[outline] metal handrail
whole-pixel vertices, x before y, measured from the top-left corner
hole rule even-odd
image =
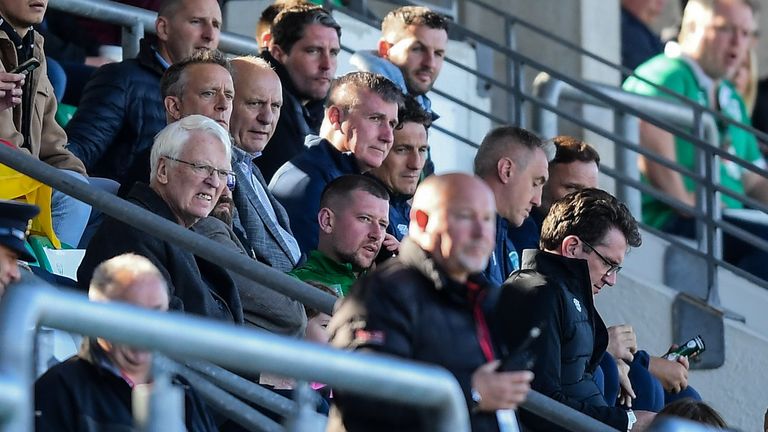
[[[176,357],[205,359],[232,369],[252,372],[265,371],[309,381],[320,381],[339,389],[404,403],[430,410],[436,431],[469,431],[469,419],[463,392],[453,375],[440,367],[379,355],[346,352],[317,344],[295,340],[217,321],[175,312],[165,313],[124,304],[90,302],[85,295],[64,290],[54,290],[38,280],[27,283],[12,284],[0,302],[0,388],[7,388],[12,397],[0,396],[0,413],[6,412],[6,432],[31,432],[33,423],[32,371],[35,327],[39,324],[89,336],[106,338],[114,342],[156,350]]]
[[[4,146],[0,146],[0,163],[42,182],[62,192],[88,204],[119,220],[136,227],[160,239],[182,247],[202,258],[238,273],[261,284],[267,289],[271,289],[286,295],[316,309],[332,314],[335,297],[244,255],[221,247],[218,243],[107,192],[92,187],[88,184],[65,174],[59,170],[20,151]]]

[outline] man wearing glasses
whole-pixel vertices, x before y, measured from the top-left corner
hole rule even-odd
[[[656,414],[645,411],[633,411],[627,406],[614,406],[613,401],[606,401],[593,376],[608,346],[608,333],[592,299],[607,285],[613,287],[627,251],[642,244],[637,223],[625,205],[606,192],[598,189],[587,188],[569,195],[553,204],[543,223],[539,250],[527,250],[523,252],[521,268],[504,283],[495,312],[497,336],[503,345],[514,348],[524,340],[532,327],[539,327],[542,333],[531,345],[529,352],[523,354],[534,360],[532,388],[619,430],[642,430]],[[545,420],[524,412],[521,419],[525,426],[534,431],[560,430]],[[631,403],[631,386],[627,385],[625,395]]]
[[[209,215],[227,184],[234,185],[234,176],[230,166],[231,144],[229,133],[216,121],[201,115],[191,115],[167,126],[156,136],[150,158],[151,172],[149,185],[137,182],[128,194],[127,200],[160,216],[187,228]],[[97,231],[78,270],[78,280],[81,287],[87,291],[94,269],[103,261],[126,252],[132,252],[146,257],[158,268],[167,282],[170,295],[170,308],[231,322],[243,323],[243,313],[239,293],[233,281],[224,268],[196,257],[192,253],[173,244],[157,238],[114,218],[108,217]]]

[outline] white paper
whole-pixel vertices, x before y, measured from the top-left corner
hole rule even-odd
[[[51,266],[51,272],[57,275],[65,277],[77,281],[76,273],[79,266],[85,255],[85,249],[73,249],[61,250],[45,248],[43,249]]]

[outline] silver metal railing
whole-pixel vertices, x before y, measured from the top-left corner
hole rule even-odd
[[[0,303],[0,416],[6,432],[25,432],[33,430],[33,397],[32,392],[34,335],[36,326],[44,325],[89,336],[103,337],[115,342],[157,350],[179,358],[205,359],[234,370],[255,372],[262,371],[326,383],[338,389],[404,403],[433,412],[434,430],[447,431],[469,431],[469,421],[463,393],[453,376],[442,368],[371,354],[349,353],[316,344],[291,339],[211,320],[173,312],[163,313],[123,304],[91,302],[82,294],[49,288],[37,280],[28,284],[20,283],[11,285]]]

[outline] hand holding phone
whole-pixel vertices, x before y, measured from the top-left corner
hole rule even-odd
[[[40,61],[35,58],[31,58],[9,71],[14,74],[22,74],[26,75],[40,66]]]

